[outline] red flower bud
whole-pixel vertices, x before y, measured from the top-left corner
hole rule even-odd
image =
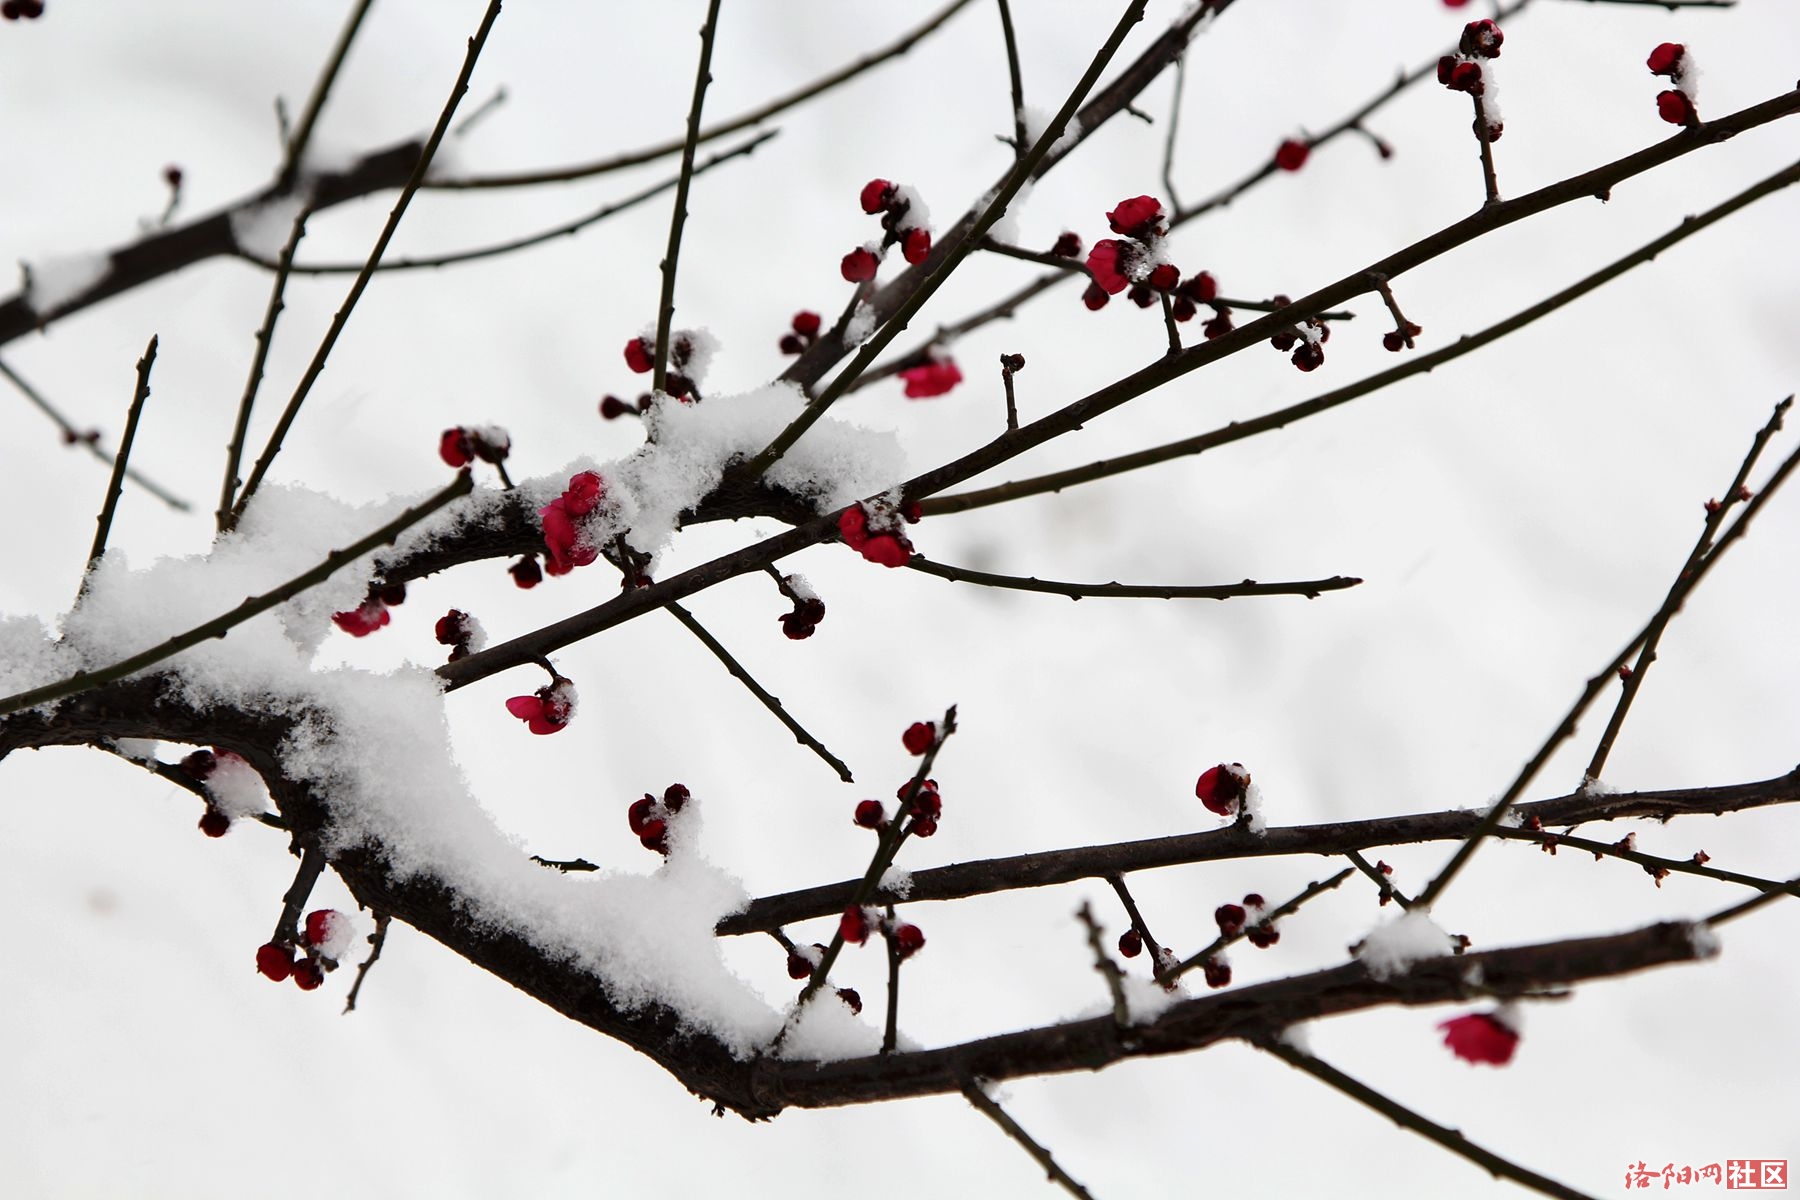
[[[877,178],[869,181],[861,190],[859,199],[862,211],[867,214],[874,214],[883,210],[893,198],[896,191],[895,185],[888,180]]]
[[[840,267],[842,277],[847,281],[855,283],[865,282],[874,278],[880,263],[873,253],[864,247],[859,247],[843,257]]]
[[[1281,170],[1291,172],[1298,171],[1306,162],[1310,154],[1310,144],[1296,139],[1286,139],[1278,146],[1274,159],[1275,165]]]
[[[641,374],[650,372],[653,368],[652,356],[654,348],[648,340],[641,336],[630,340],[625,346],[624,357],[629,369],[635,373]]]

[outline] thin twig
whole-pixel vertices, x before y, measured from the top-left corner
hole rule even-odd
[[[1105,980],[1111,1000],[1115,1023],[1121,1028],[1127,1027],[1131,1021],[1130,1011],[1123,985],[1123,970],[1111,957],[1104,943],[1102,928],[1094,915],[1090,904],[1084,901],[1075,914],[1085,928],[1087,939],[1095,961],[1095,969]]]
[[[1713,538],[1733,505],[1739,502],[1751,471],[1770,438],[1782,428],[1784,415],[1794,402],[1791,394],[1776,405],[1769,421],[1756,435],[1736,474],[1720,500],[1709,507],[1702,531],[1658,612],[1646,629],[1637,661],[1625,676],[1619,698],[1585,772],[1586,780],[1599,780],[1624,721],[1649,669],[1656,659],[1661,636],[1679,608],[1681,600],[1691,585],[1692,573],[1711,547]]]
[[[215,526],[222,533],[229,529],[231,509],[240,480],[238,475],[249,422],[257,393],[262,381],[276,323],[285,306],[284,293],[293,265],[293,259],[311,213],[310,206],[303,206],[296,215],[275,266],[275,274],[263,321],[254,335],[255,349],[227,451],[227,458]]]
[[[1126,910],[1132,929],[1136,931],[1142,940],[1144,948],[1151,956],[1152,974],[1159,983],[1166,981],[1165,948],[1154,938],[1133,896],[1126,885],[1121,874],[1111,873],[1105,877]]]
[[[294,880],[284,897],[283,907],[272,941],[284,944],[292,944],[298,940],[300,915],[311,895],[313,889],[326,864],[324,852],[309,846],[302,852],[301,861]]]
[[[1660,255],[1665,250],[1757,201],[1800,181],[1800,165],[1800,160],[1700,215],[1684,219],[1682,224],[1559,292],[1451,345],[1413,358],[1397,366],[1306,401],[1186,439],[1078,467],[971,491],[923,500],[924,515],[958,512],[1070,487],[1187,456],[1278,429],[1385,388],[1477,350],[1552,313]],[[1233,300],[1232,307],[1246,307]]]
[[[141,759],[126,753],[114,742],[94,742],[95,748],[111,754],[195,795],[211,808],[212,798],[204,784],[194,779],[176,765],[163,762],[155,758]],[[288,823],[276,813],[259,812],[252,819],[272,828],[284,830],[289,828]]]
[[[439,255],[384,260],[376,269],[382,273],[444,267],[501,256],[573,235],[599,222],[635,207],[676,186],[680,180],[673,176],[621,200],[611,202],[574,220],[508,241]],[[774,128],[759,134],[744,144],[712,156],[694,167],[693,175],[697,177],[714,167],[735,158],[749,154],[766,142],[778,136],[780,131]],[[299,263],[292,267],[293,273],[307,275],[348,274],[362,271],[364,263]],[[279,264],[240,249],[237,257],[266,269],[278,268]]]
[[[1315,881],[1282,905],[1264,915],[1257,923],[1271,925],[1277,920],[1292,913],[1314,898],[1337,887],[1355,871],[1351,868],[1346,868],[1324,881]],[[1202,966],[1235,943],[1247,937],[1251,926],[1247,924],[1235,934],[1221,934],[1207,947],[1175,965],[1166,972],[1166,979],[1171,982],[1196,967]]]
[[[380,546],[394,541],[401,532],[471,491],[473,481],[466,467],[456,481],[427,501],[398,515],[394,520],[349,547],[328,555],[322,563],[271,591],[252,597],[225,613],[145,651],[99,669],[79,672],[61,681],[0,698],[0,715],[47,703],[126,677],[208,640],[225,636],[231,629],[313,587],[344,566]]]
[[[82,589],[84,593],[88,581],[103,556],[118,502],[122,494],[124,476],[143,406],[150,393],[149,379],[158,348],[158,339],[154,334],[149,341],[143,356],[136,364],[136,380],[124,431],[116,454],[112,473],[97,520],[97,528],[83,576]]]
[[[373,0],[358,0],[314,85],[300,119],[288,139],[283,162],[275,185],[278,192],[291,191],[300,174],[303,160],[321,111]]]
[[[887,954],[888,979],[887,984],[887,1001],[881,1054],[892,1054],[897,1046],[897,1017],[899,997],[901,955],[894,929],[895,913],[894,905],[890,903],[885,908],[886,921],[881,931]]]
[[[1162,177],[1171,211],[1179,211],[1181,207],[1174,182],[1173,171],[1176,148],[1178,125],[1185,85],[1186,57],[1184,52],[1176,58],[1174,65],[1174,81],[1166,132],[1162,168]]]
[[[880,831],[877,846],[863,877],[855,887],[844,909],[866,905],[877,890],[881,879],[893,862],[900,847],[912,830],[915,800],[944,743],[956,730],[956,709],[953,704],[945,713],[936,737],[921,760],[901,799],[894,818]],[[807,1004],[826,982],[845,941],[843,930],[840,923],[796,1000],[789,1018],[773,1040],[772,1048],[777,1048],[798,1021]]]
[[[1183,586],[1070,583],[996,574],[938,563],[915,554],[906,565],[912,569],[948,580],[1004,589],[1061,595],[1076,600],[1089,597],[1178,599],[1191,598],[1223,600],[1238,597],[1277,595],[1299,595],[1312,600],[1325,592],[1347,589],[1363,583],[1360,578],[1339,576],[1326,579],[1265,583],[1247,580],[1234,584]]]
[[[1693,859],[1677,859],[1643,853],[1622,845],[1543,830],[1501,827],[1492,834],[1498,838],[1532,843],[1544,846],[1567,847],[1594,854],[1596,858],[1609,857],[1635,863],[1660,882],[1658,872],[1687,874],[1745,886],[1765,893],[1774,892],[1800,896],[1800,884],[1780,881],[1712,867]]]
[[[357,303],[369,283],[408,206],[415,195],[452,120],[491,29],[500,12],[501,0],[491,0],[475,35],[470,38],[465,59],[449,97],[362,270],[358,274],[275,427],[229,515],[229,525],[234,526],[268,470],[300,408],[324,368],[328,358]]]
[[[1462,844],[1419,897],[1420,905],[1430,906],[1466,864],[1484,838],[1495,829],[1561,743],[1572,736],[1579,720],[1618,669],[1617,660],[1608,670],[1590,678],[1581,695],[1499,800],[1491,806],[1478,829]],[[1653,630],[1659,631],[1705,577],[1696,558],[1691,554],[1663,603],[1632,641],[1632,645],[1647,645]],[[1703,558],[1710,565],[1744,530],[1758,505],[1748,504],[1729,532]],[[1763,502],[1779,487],[1800,457],[1799,450],[1784,463],[1755,499]],[[1700,546],[1709,539],[1721,512],[1710,515]],[[1760,431],[1748,458],[1754,459],[1768,433]]]
[[[758,124],[778,114],[840,86],[876,66],[903,55],[973,1],[955,0],[887,47],[864,56],[795,91],[713,127],[701,131],[696,141],[704,143]],[[638,165],[681,152],[687,141],[683,137],[591,163],[552,169],[464,178],[434,178],[423,185],[428,189],[508,188],[578,180]]]
[[[594,872],[600,869],[599,865],[582,858],[570,860],[552,860],[533,854],[529,859],[538,865],[564,873],[581,873]]]
[[[670,602],[666,607],[726,668],[731,675],[739,680],[795,737],[796,741],[810,749],[833,769],[843,782],[854,782],[850,768],[794,719],[784,708],[779,700],[760,685],[722,644],[715,638],[680,603]]]
[[[761,477],[816,422],[898,334],[980,242],[1047,155],[1132,28],[1142,17],[1147,0],[1131,0],[1115,27],[1038,141],[1017,161],[995,193],[961,238],[932,252],[925,278],[862,346],[853,360],[772,442],[750,460],[746,473],[753,478]]]
[[[1481,95],[1472,95],[1474,114],[1474,130],[1479,149],[1485,192],[1485,206],[1492,206],[1500,202],[1500,197],[1485,104]]]
[[[114,462],[114,455],[109,454],[98,445],[98,437],[80,430],[70,421],[32,385],[19,375],[4,361],[0,359],[0,376],[4,376],[24,397],[57,425],[62,432],[66,444],[85,446],[98,462],[109,463]],[[191,510],[190,504],[139,473],[136,468],[127,466],[126,478],[137,484],[170,508],[184,512]]]
[[[1020,59],[1008,0],[997,0],[1007,61],[1014,131],[1013,142],[1015,157],[1022,157],[1027,151],[1028,145]]]
[[[1375,1111],[1388,1117],[1401,1127],[1411,1130],[1492,1173],[1543,1194],[1569,1200],[1595,1200],[1591,1196],[1536,1173],[1496,1153],[1475,1144],[1458,1131],[1434,1122],[1317,1058],[1280,1040],[1259,1039],[1253,1043],[1259,1048],[1324,1082]]]
[[[1411,909],[1415,903],[1392,883],[1388,875],[1377,866],[1371,863],[1356,849],[1349,849],[1344,854],[1357,869],[1377,884],[1384,900],[1391,899],[1403,909]]]
[[[1783,889],[1766,891],[1761,895],[1724,909],[1703,920],[1704,925],[1714,927],[1735,920],[1767,906],[1786,895],[1795,894],[1795,890],[1800,888],[1800,876],[1796,876]]]
[[[384,946],[391,919],[388,914],[378,912],[373,915],[377,926],[375,932],[367,939],[371,947],[368,957],[358,966],[355,978],[346,998],[343,1014],[348,1014],[354,1010],[361,988],[370,969],[380,956]]]
[[[687,213],[687,202],[694,170],[694,159],[706,89],[711,80],[710,67],[721,0],[709,0],[706,19],[700,31],[701,51],[696,72],[666,250],[661,265],[662,284],[658,307],[653,359],[652,390],[660,394],[664,389],[674,307],[674,292],[681,241]]]
[[[962,1091],[972,1105],[993,1121],[1003,1131],[1026,1150],[1045,1170],[1049,1179],[1082,1200],[1093,1200],[1092,1194],[1063,1170],[1055,1161],[1050,1151],[1035,1140],[983,1090],[978,1082],[967,1082]]]

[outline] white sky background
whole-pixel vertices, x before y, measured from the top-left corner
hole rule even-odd
[[[1171,603],[987,594],[819,547],[792,558],[830,608],[812,641],[781,638],[782,600],[757,576],[694,599],[692,610],[858,774],[848,786],[789,738],[676,622],[652,615],[557,656],[584,698],[576,726],[534,738],[501,705],[541,681],[526,669],[451,697],[460,759],[484,804],[536,853],[654,870],[624,823],[630,799],[680,779],[705,803],[704,851],[757,895],[859,875],[870,845],[848,815],[911,771],[898,732],[956,702],[963,730],[942,754],[943,832],[902,852],[906,867],[1215,827],[1192,782],[1220,758],[1252,767],[1275,825],[1486,803],[1657,602],[1754,431],[1799,375],[1793,193],[1781,193],[1496,347],[1286,431],[1058,496],[922,523],[913,540],[938,560],[1048,578],[1183,583],[1361,574],[1364,587],[1320,598]],[[562,1018],[398,925],[354,1015],[339,1018],[348,970],[311,996],[252,974],[293,870],[280,836],[248,826],[207,842],[192,798],[92,751],[15,753],[0,769],[0,1163],[19,1196],[680,1195],[715,1189],[771,1198],[824,1182],[838,1195],[1033,1193],[1042,1173],[961,1099],[721,1121],[646,1059]],[[1795,912],[1778,905],[1724,931],[1725,956],[1528,1006],[1524,1045],[1506,1070],[1470,1069],[1440,1047],[1434,1022],[1463,1009],[1378,1012],[1313,1027],[1314,1050],[1359,1078],[1572,1186],[1615,1195],[1627,1164],[1800,1157],[1792,1091]],[[442,486],[436,434],[450,423],[505,424],[518,477],[629,452],[639,428],[595,417],[601,393],[637,393],[619,350],[654,314],[668,202],[509,259],[375,281],[273,473],[359,501]],[[344,5],[53,3],[41,22],[0,25],[1,260],[116,246],[162,207],[165,163],[185,169],[189,216],[258,188],[277,164],[272,96],[300,108]],[[906,58],[782,119],[778,140],[695,184],[676,317],[720,336],[709,393],[747,390],[782,368],[774,345],[794,310],[842,305],[838,257],[873,233],[855,194],[874,175],[917,185],[943,227],[1002,172],[1009,119],[997,19],[981,2]],[[1234,1047],[1006,1087],[1011,1112],[1102,1198],[1190,1188],[1221,1195],[1515,1195],[1515,1191],[1255,1051]],[[120,297],[6,348],[5,359],[75,416],[117,434],[144,341],[163,340],[134,463],[197,502],[185,518],[128,489],[111,542],[137,562],[206,549],[224,444],[268,286],[256,269],[217,260]],[[1659,40],[1686,41],[1703,67],[1702,116],[1731,112],[1793,86],[1800,9],[1760,0],[1720,14],[1543,0],[1506,26],[1501,189],[1512,196],[1664,138],[1643,58]],[[1606,774],[1623,790],[1760,780],[1794,766],[1798,496],[1782,496],[1676,622]],[[1172,239],[1182,269],[1211,268],[1227,295],[1303,294],[1467,214],[1481,193],[1465,98],[1421,85],[1372,120],[1397,157],[1348,138]],[[1242,0],[1193,47],[1176,180],[1190,202],[1262,163],[1283,136],[1329,124],[1450,42],[1467,17],[1432,0]],[[561,164],[676,135],[684,118],[703,4],[511,4],[499,19],[469,100],[510,94],[452,153],[472,172]],[[1794,159],[1800,130],[1788,120],[1510,229],[1396,281],[1429,350],[1556,290]],[[1125,918],[1102,885],[913,908],[930,944],[906,970],[903,1031],[930,1046],[1054,1021],[1105,1001],[1072,913],[1085,896],[1117,932]],[[1090,315],[1071,286],[955,348],[969,382],[945,399],[908,403],[890,383],[846,400],[843,415],[900,433],[915,472],[987,440],[1004,419],[995,356],[1022,351],[1021,416],[1037,417],[1161,353],[1161,321],[1122,301]],[[1724,907],[1740,889],[1504,844],[1486,848],[1435,914],[1481,948],[1619,929]],[[1305,398],[1390,365],[1379,301],[1363,297],[1311,376],[1256,348],[1132,404],[997,474],[994,482],[1171,440]],[[9,514],[0,612],[57,615],[72,596],[106,475],[19,400],[0,395],[0,510]],[[321,147],[350,154],[425,129],[436,116],[482,4],[381,0],[320,126]],[[928,6],[725,0],[708,114],[729,115],[883,44]],[[417,584],[389,630],[323,652],[371,669],[438,660],[430,622],[451,605],[476,612],[497,640],[599,602],[616,588],[602,566],[521,594],[494,562]],[[1066,227],[1093,241],[1120,198],[1158,193],[1167,79],[1144,96],[1156,128],[1121,117],[1037,188],[1020,239],[1044,248]],[[393,252],[464,248],[554,224],[666,174],[668,166],[535,191],[419,197]],[[1171,869],[1131,881],[1158,938],[1192,949],[1210,938],[1212,908],[1251,889],[1283,899],[1338,863],[1273,860]],[[1638,830],[1640,848],[1766,876],[1796,873],[1793,815],[1780,810]],[[1029,102],[1053,110],[1111,25],[1117,4],[1016,4]],[[1279,947],[1233,953],[1239,984],[1330,965],[1383,915],[1357,879],[1285,923]],[[260,440],[348,283],[296,280],[271,361]],[[385,196],[315,217],[303,257],[361,257],[389,207]],[[951,321],[1038,272],[1007,260],[973,262],[917,322]],[[775,527],[741,523],[682,534],[660,572],[691,566]],[[783,954],[760,936],[730,946],[735,967],[780,1002]],[[880,1014],[883,956],[850,949],[836,974]],[[1594,717],[1532,795],[1572,788],[1604,718]],[[1382,853],[1416,891],[1450,847]],[[1126,62],[1178,9],[1159,2],[1117,60]]]

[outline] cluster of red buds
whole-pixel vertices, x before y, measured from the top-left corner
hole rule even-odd
[[[1323,346],[1330,336],[1330,326],[1321,318],[1310,317],[1299,323],[1279,331],[1271,336],[1270,343],[1277,350],[1286,353],[1291,351],[1291,362],[1304,373],[1315,370],[1325,362]],[[1271,303],[1284,307],[1292,303],[1286,295],[1276,295]]]
[[[643,846],[666,856],[670,853],[667,837],[671,824],[691,797],[690,789],[679,783],[675,783],[666,788],[661,801],[649,792],[629,806],[628,813],[628,824]]]
[[[1087,254],[1086,265],[1091,282],[1083,297],[1085,306],[1096,311],[1106,305],[1110,298],[1136,283],[1144,290],[1133,289],[1133,299],[1143,308],[1154,302],[1156,293],[1174,293],[1181,281],[1179,268],[1166,260],[1164,242],[1166,215],[1159,199],[1144,195],[1123,200],[1107,214],[1110,229],[1121,237],[1098,240]]]
[[[354,932],[354,926],[346,914],[325,908],[308,914],[300,932],[300,950],[303,956],[297,958],[293,945],[273,940],[258,948],[255,958],[258,972],[273,981],[282,982],[291,978],[302,991],[316,990],[323,982],[325,973],[335,969]]]
[[[948,393],[963,381],[963,375],[953,358],[932,349],[928,353],[927,360],[919,365],[898,372],[905,385],[904,394],[907,399],[931,398]]]
[[[909,561],[914,549],[903,525],[917,523],[923,514],[918,502],[909,502],[898,509],[879,499],[873,502],[860,502],[844,510],[838,521],[840,539],[870,561],[889,567],[902,567]]]
[[[211,749],[199,749],[185,756],[178,764],[178,769],[189,778],[199,783],[206,783],[222,765],[229,766],[240,765],[249,770],[247,762],[231,751],[215,747]],[[199,830],[209,838],[222,837],[230,830],[232,817],[215,804],[209,796],[206,808],[198,823]]]
[[[476,459],[498,465],[508,457],[510,450],[510,437],[506,430],[496,426],[469,428],[460,426],[447,429],[440,436],[439,455],[445,463],[454,468],[464,467]]]
[[[936,780],[926,779],[921,782],[911,804],[913,819],[908,833],[920,837],[932,837],[937,830],[942,811],[942,800]],[[885,806],[880,800],[868,799],[857,803],[853,813],[853,823],[857,826],[877,831],[887,828],[890,820]],[[896,798],[904,804],[911,783],[910,779],[896,790]]]
[[[781,576],[781,586],[783,593],[793,602],[794,610],[782,616],[780,621],[785,636],[792,640],[803,640],[812,636],[817,626],[824,619],[826,611],[824,603],[812,589],[804,577],[796,574]]]
[[[1209,810],[1221,816],[1231,817],[1238,814],[1251,784],[1251,776],[1241,763],[1221,764],[1203,771],[1197,780],[1196,795]]]
[[[1651,74],[1668,77],[1674,86],[1656,97],[1659,115],[1665,122],[1691,127],[1701,124],[1696,109],[1698,71],[1685,46],[1677,43],[1662,43],[1654,49],[1646,62]]]
[[[1256,892],[1245,895],[1241,904],[1228,903],[1217,907],[1214,916],[1222,936],[1232,937],[1241,933],[1256,948],[1267,948],[1279,942],[1280,934],[1271,917],[1267,916],[1267,906],[1262,896]]]
[[[45,8],[43,0],[5,0],[0,5],[0,16],[7,20],[36,19],[43,15]]]
[[[583,535],[584,519],[600,507],[606,496],[605,482],[594,471],[584,471],[572,476],[568,486],[561,495],[539,510],[546,552],[544,570],[553,577],[567,574],[575,568],[593,563],[599,556],[599,549]],[[515,566],[515,580],[523,587],[532,586],[520,580]]]
[[[1383,335],[1383,347],[1392,352],[1398,352],[1411,346],[1413,342],[1422,332],[1422,327],[1415,323],[1408,321]]]
[[[471,615],[460,610],[451,609],[436,622],[434,629],[435,639],[439,644],[451,647],[449,661],[454,662],[481,650],[486,645],[486,634],[479,621]]]
[[[701,400],[698,389],[713,347],[711,338],[696,330],[675,331],[671,336],[664,385],[664,392],[687,403]],[[624,349],[625,360],[630,370],[639,374],[650,373],[654,367],[655,342],[648,336],[639,336],[628,341]]]
[[[506,707],[510,714],[526,723],[531,733],[538,735],[549,735],[560,731],[569,724],[577,708],[577,694],[572,681],[557,674],[551,682],[528,696],[516,696],[506,700]]]
[[[877,177],[865,184],[860,193],[860,205],[863,212],[871,215],[880,214],[884,236],[880,241],[867,243],[844,255],[840,265],[841,274],[847,282],[862,283],[874,278],[883,255],[889,246],[899,245],[906,262],[915,265],[922,263],[930,253],[932,242],[928,213],[922,200],[912,188]]]
[[[821,331],[822,319],[818,313],[803,309],[792,317],[790,332],[784,333],[779,342],[779,350],[786,355],[799,355],[812,346]]]
[[[1444,1032],[1444,1043],[1455,1056],[1473,1064],[1505,1065],[1512,1058],[1520,1039],[1515,1017],[1506,1007],[1492,1012],[1468,1014],[1440,1022],[1438,1028]]]
[[[599,405],[599,413],[602,418],[610,421],[625,415],[641,415],[650,408],[653,398],[650,393],[641,393],[634,403],[626,401],[617,396],[610,394],[603,397]]]
[[[363,602],[355,609],[333,613],[332,620],[338,628],[357,638],[369,635],[390,623],[389,608],[403,604],[406,598],[406,589],[403,583],[371,585]]]
[[[845,942],[858,945],[864,944],[873,932],[892,939],[898,957],[902,960],[910,957],[924,946],[925,938],[919,927],[910,923],[888,919],[875,908],[853,905],[846,908],[840,918],[839,930]],[[794,968],[794,956],[790,956],[790,975]]]
[[[1437,80],[1449,90],[1465,92],[1476,98],[1481,114],[1476,128],[1477,137],[1490,143],[1499,139],[1504,129],[1498,106],[1498,86],[1488,61],[1500,57],[1504,34],[1493,19],[1482,19],[1466,24],[1460,39],[1458,53],[1441,57],[1437,65]]]

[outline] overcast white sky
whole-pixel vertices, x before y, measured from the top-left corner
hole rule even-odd
[[[1365,586],[1317,600],[1106,601],[978,592],[819,547],[794,558],[830,606],[815,639],[788,643],[766,578],[733,581],[690,607],[859,777],[847,786],[792,741],[675,622],[654,614],[557,656],[585,700],[578,726],[534,739],[500,704],[540,682],[529,670],[464,689],[447,703],[461,763],[483,805],[532,852],[652,871],[623,818],[630,799],[679,779],[705,804],[704,853],[758,895],[859,875],[869,847],[848,813],[910,772],[898,731],[958,703],[963,730],[942,755],[943,832],[904,850],[908,867],[1215,827],[1191,794],[1196,773],[1223,758],[1251,766],[1276,825],[1480,805],[1502,790],[1580,689],[1653,610],[1751,435],[1800,374],[1793,192],[1778,195],[1491,350],[1282,432],[1120,479],[919,526],[918,548],[941,561],[1048,578],[1183,583],[1359,574]],[[15,753],[0,777],[0,1163],[18,1196],[502,1196],[1034,1194],[1042,1173],[961,1099],[722,1121],[657,1068],[397,926],[353,1016],[339,1017],[349,971],[309,996],[251,973],[293,870],[280,836],[258,828],[202,839],[193,798],[93,751]],[[1524,1045],[1506,1070],[1467,1067],[1437,1045],[1438,1010],[1369,1013],[1312,1029],[1320,1055],[1479,1142],[1595,1195],[1620,1194],[1627,1165],[1800,1157],[1793,1090],[1796,913],[1778,905],[1724,932],[1724,956],[1530,1006]],[[637,389],[618,351],[653,315],[668,207],[664,202],[517,257],[375,281],[273,473],[360,503],[442,486],[436,434],[453,423],[505,424],[521,478],[629,453],[639,428],[595,417],[599,395]],[[185,170],[184,218],[261,187],[278,162],[273,98],[301,105],[346,4],[51,2],[44,20],[0,25],[1,261],[114,247],[162,209],[164,164]],[[839,257],[871,234],[855,195],[873,175],[915,184],[944,226],[999,177],[1010,118],[995,8],[981,0],[908,57],[780,120],[776,141],[695,184],[677,308],[722,340],[710,392],[747,391],[782,368],[774,344],[795,310],[840,307]],[[1518,1193],[1249,1048],[1006,1085],[1009,1109],[1097,1194],[1496,1196]],[[139,289],[5,348],[4,358],[78,419],[116,434],[148,335],[163,345],[134,463],[197,501],[186,517],[128,490],[111,542],[135,563],[205,551],[224,444],[268,286],[259,270],[218,260]],[[1506,26],[1501,189],[1512,196],[1665,138],[1642,59],[1661,40],[1687,42],[1705,71],[1701,115],[1729,113],[1794,86],[1800,9],[1765,0],[1717,13],[1542,0]],[[1677,621],[1606,775],[1620,789],[1741,783],[1795,766],[1799,497],[1782,496]],[[1467,214],[1482,188],[1464,98],[1422,85],[1369,122],[1398,152],[1388,163],[1351,138],[1172,239],[1175,262],[1213,271],[1229,295],[1303,294]],[[1326,126],[1450,43],[1468,16],[1431,0],[1240,0],[1192,49],[1175,182],[1190,201],[1255,168],[1283,137]],[[680,132],[704,4],[511,4],[500,17],[470,95],[509,97],[451,149],[456,168],[484,172],[578,161]],[[1440,258],[1394,285],[1430,350],[1541,298],[1795,159],[1800,129],[1788,120]],[[930,944],[908,969],[903,1030],[932,1046],[1066,1018],[1105,1002],[1072,912],[1087,897],[1117,931],[1125,919],[1101,885],[915,907]],[[892,383],[856,393],[843,415],[899,435],[915,472],[982,443],[1001,428],[997,354],[1022,352],[1021,414],[1037,417],[1160,354],[1161,323],[1123,302],[1091,315],[1068,289],[955,347],[970,382],[943,400],[908,403]],[[1486,848],[1437,914],[1483,949],[1703,914],[1742,897],[1729,887],[1505,844]],[[1258,348],[1142,399],[992,477],[991,483],[1167,441],[1302,399],[1389,365],[1378,301],[1362,298],[1311,376]],[[0,614],[57,617],[72,597],[106,475],[16,397],[0,394],[0,511],[8,513]],[[473,0],[378,0],[319,131],[324,149],[350,155],[421,131],[435,118],[483,6]],[[896,37],[932,7],[800,0],[725,0],[708,114],[730,115]],[[438,659],[430,621],[455,605],[506,637],[598,602],[612,582],[578,576],[522,594],[490,563],[424,581],[379,637],[329,640],[320,659],[379,670]],[[1168,80],[1145,93],[1155,127],[1120,118],[1038,188],[1021,216],[1021,241],[1046,248],[1065,227],[1094,240],[1120,198],[1160,192]],[[663,176],[668,165],[535,191],[421,195],[394,245],[401,255],[480,244],[557,223]],[[1171,869],[1132,880],[1154,930],[1180,948],[1205,944],[1214,907],[1249,890],[1284,898],[1337,863],[1272,860]],[[1015,5],[1029,102],[1053,110],[1104,36],[1120,5],[1040,0]],[[1792,814],[1779,810],[1639,830],[1641,848],[1771,877],[1800,871]],[[1384,914],[1359,880],[1287,922],[1278,948],[1234,954],[1239,984],[1331,965]],[[264,397],[286,396],[347,283],[295,281]],[[979,307],[1038,268],[977,260],[915,322],[921,332]],[[302,258],[360,257],[388,211],[382,198],[319,217]],[[774,530],[762,521],[685,532],[661,564],[666,575]],[[788,991],[779,948],[759,937],[728,946],[731,964],[778,1005]],[[1531,794],[1569,791],[1603,722],[1593,718]],[[1449,849],[1383,852],[1417,890]],[[885,967],[865,949],[837,972],[875,1001]],[[1123,62],[1180,8],[1154,2]]]

